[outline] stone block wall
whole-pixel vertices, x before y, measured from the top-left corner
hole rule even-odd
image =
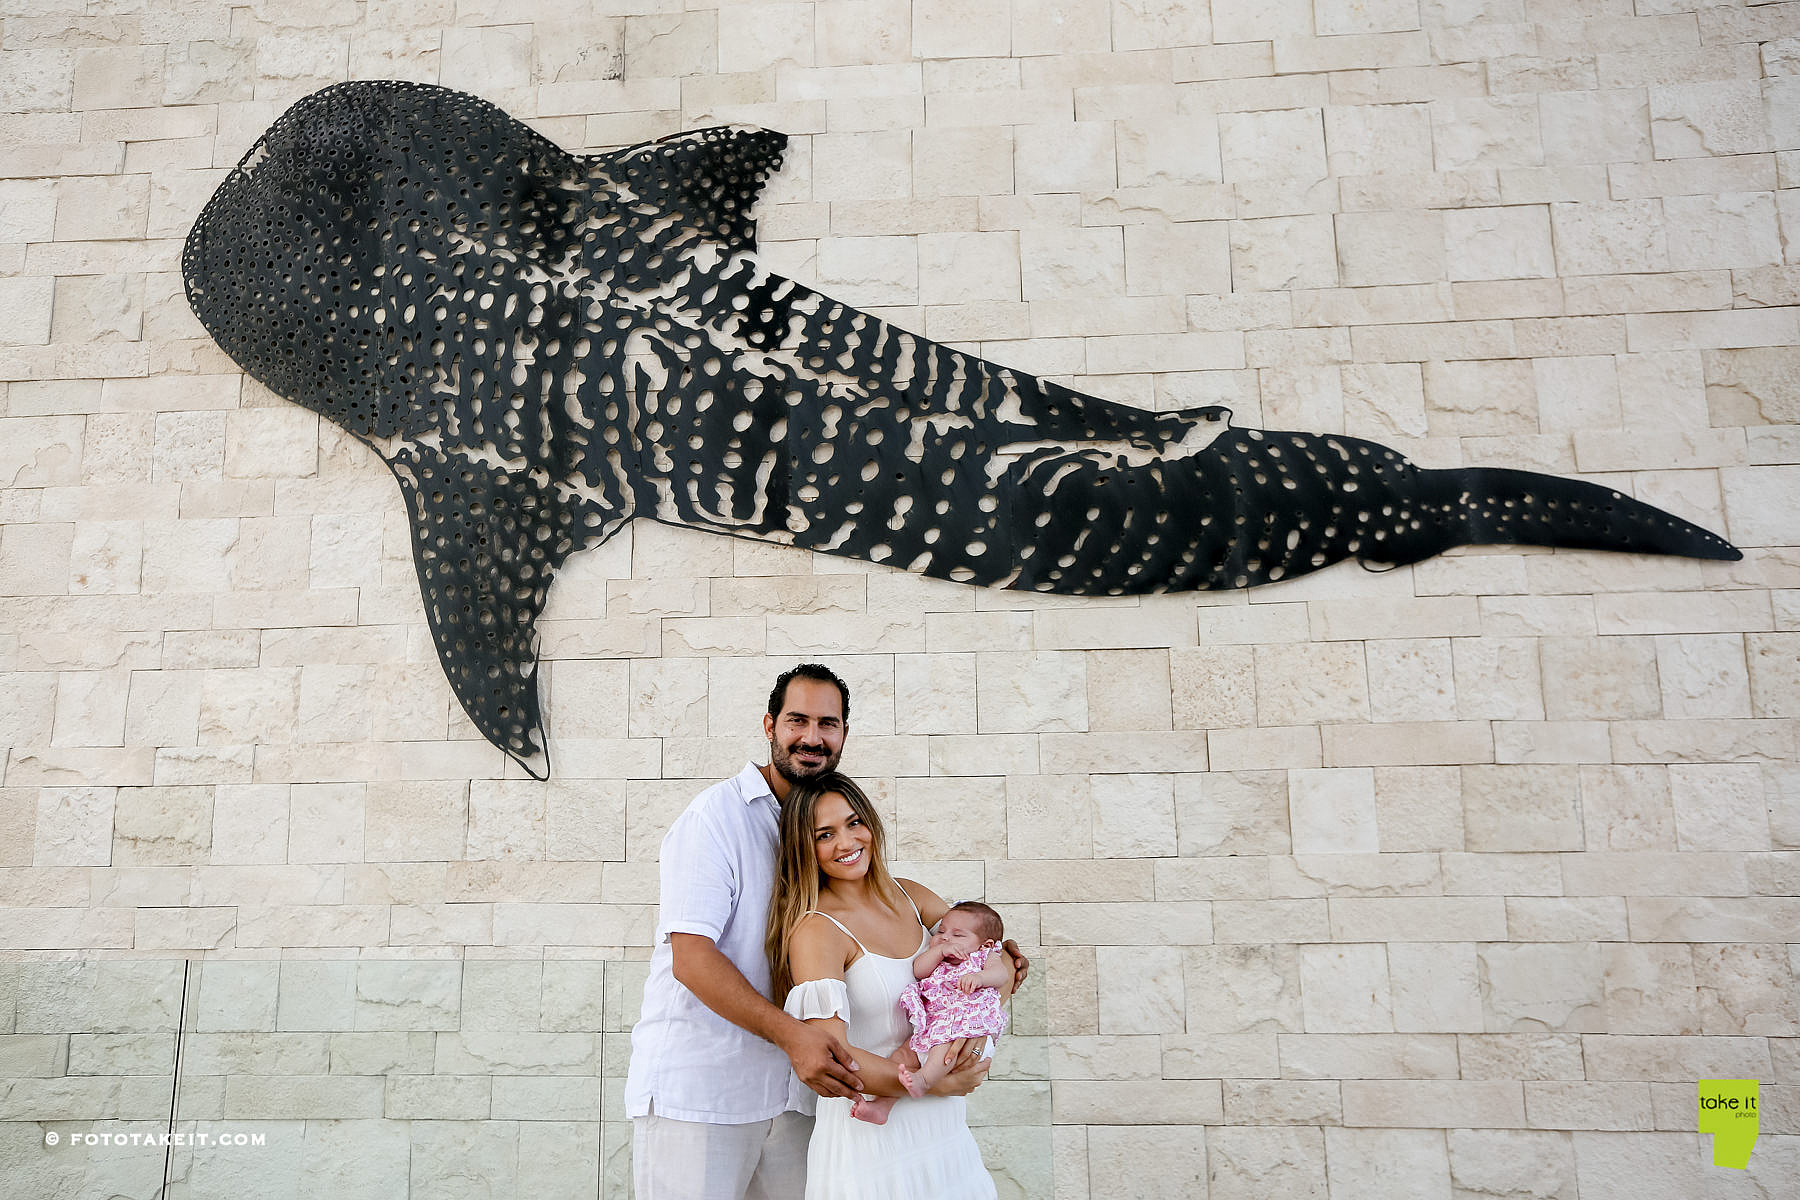
[[[1800,4],[1643,0],[687,0],[0,1],[0,1023],[0,1168],[30,1196],[156,1195],[164,1151],[44,1144],[44,1134],[164,1128],[262,1132],[264,1146],[175,1149],[172,1195],[625,1195],[629,1149],[618,1089],[653,926],[659,837],[694,792],[760,753],[757,718],[771,676],[799,658],[829,661],[855,689],[847,769],[869,783],[891,821],[903,873],[996,903],[1035,964],[998,1071],[971,1111],[1003,1196],[1625,1200],[1788,1195],[1800,1173],[1800,431]],[[1248,593],[1070,601],[988,590],[641,522],[562,570],[541,632],[554,779],[530,781],[474,732],[450,696],[425,627],[399,493],[373,454],[247,379],[206,337],[181,296],[179,244],[222,173],[293,99],[342,79],[398,77],[474,90],[573,150],[601,150],[721,121],[781,128],[793,145],[759,212],[766,264],[916,331],[1095,394],[1156,410],[1224,403],[1239,424],[1366,435],[1431,466],[1520,466],[1601,480],[1722,532],[1746,550],[1741,564],[1483,548],[1376,575],[1348,565]],[[1763,1136],[1744,1174],[1713,1167],[1695,1118],[1696,1079],[1761,1079]]]

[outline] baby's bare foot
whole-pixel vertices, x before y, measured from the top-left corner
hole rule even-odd
[[[925,1085],[918,1079],[914,1073],[905,1067],[898,1067],[897,1072],[899,1081],[912,1098],[921,1098],[925,1093]]]
[[[853,1118],[875,1125],[885,1125],[895,1099],[882,1097],[876,1098],[860,1096],[853,1100],[851,1114]]]

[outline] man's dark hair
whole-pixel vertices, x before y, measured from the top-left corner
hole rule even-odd
[[[992,907],[980,901],[966,900],[952,906],[947,912],[964,912],[975,918],[976,930],[985,941],[1001,941],[1004,937],[1004,925],[999,913]]]
[[[850,706],[849,690],[845,682],[826,666],[814,663],[801,663],[777,676],[769,697],[767,712],[770,717],[779,719],[789,682],[795,678],[803,678],[834,685],[840,692],[843,721],[848,722]]]

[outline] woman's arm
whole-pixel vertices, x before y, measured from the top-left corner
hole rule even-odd
[[[790,972],[796,987],[806,982],[825,979],[842,980],[854,944],[850,938],[828,920],[802,920],[791,941],[789,953]],[[851,1046],[852,1068],[859,1076],[862,1093],[882,1096],[901,1097],[909,1094],[899,1080],[897,1063],[859,1047]],[[848,1042],[847,1023],[840,1017],[812,1018],[806,1024],[823,1028],[840,1040]]]
[[[925,927],[929,929],[936,925],[949,909],[948,905],[930,889],[910,879],[896,879],[898,883],[907,891],[919,909],[920,917]],[[1007,939],[1002,944],[1002,948],[1012,961],[1014,972],[1013,982],[1006,994],[1014,993],[1024,984],[1029,968],[1029,962],[1020,952],[1015,940]]]
[[[1014,973],[1013,964],[1002,948],[995,947],[996,952],[989,955],[988,961],[980,970],[958,977],[957,982],[958,988],[966,994],[980,987],[991,987],[999,990],[1002,996],[1010,995],[1013,989]]]
[[[928,930],[937,924],[948,910],[949,906],[932,890],[917,882],[909,879],[896,879],[897,883],[905,890],[919,910],[919,917],[924,927]]]

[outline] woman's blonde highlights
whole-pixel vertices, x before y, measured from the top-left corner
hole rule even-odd
[[[817,803],[827,795],[840,794],[870,832],[868,879],[877,896],[892,904],[905,904],[904,895],[886,868],[885,832],[879,814],[865,792],[849,777],[835,772],[795,782],[781,808],[775,882],[770,906],[765,944],[771,967],[774,1003],[782,1004],[793,983],[788,959],[794,933],[804,915],[817,909],[824,876],[818,862],[815,840]]]

